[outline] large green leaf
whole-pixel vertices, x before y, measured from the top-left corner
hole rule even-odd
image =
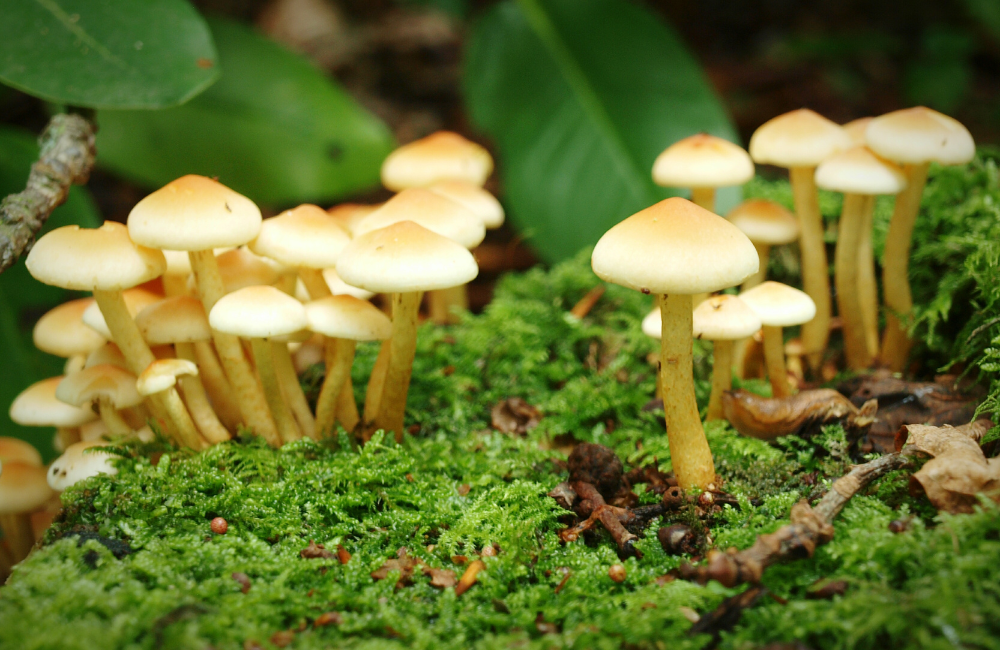
[[[15,424],[9,420],[7,409],[17,394],[33,382],[62,373],[64,360],[38,351],[32,344],[31,330],[38,317],[60,302],[74,296],[63,290],[42,284],[29,275],[22,259],[0,275],[0,369],[0,435],[20,437],[33,443],[48,457],[52,455],[52,429],[25,428]],[[31,164],[38,158],[38,145],[30,133],[0,126],[0,197],[24,190]],[[66,202],[54,211],[43,231],[73,223],[89,227],[97,226],[101,222],[96,207],[85,188],[73,187]]]
[[[179,107],[162,111],[101,111],[98,115],[98,163],[146,186],[158,187],[184,174],[193,173],[219,177],[221,181],[258,202],[276,204],[333,199],[379,183],[379,166],[394,144],[389,129],[307,61],[242,25],[210,18],[223,72],[220,81],[191,101]]]
[[[187,0],[9,0],[4,4],[0,26],[0,80],[35,96],[57,103],[98,108],[159,108],[182,103],[207,87],[217,78],[216,54],[207,25]]]
[[[646,11],[623,0],[509,0],[493,8],[475,27],[468,46],[464,82],[472,119],[496,140],[511,220],[526,234],[545,260],[554,261],[568,257],[585,245],[593,244],[614,223],[670,194],[652,183],[651,166],[658,153],[675,141],[702,131],[735,140],[735,130],[701,70],[671,30]],[[722,206],[733,203],[734,194],[729,192]]]

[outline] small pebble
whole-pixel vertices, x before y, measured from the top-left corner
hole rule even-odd
[[[608,575],[614,582],[619,583],[624,582],[627,576],[625,568],[622,564],[614,564],[609,568]]]
[[[217,534],[222,535],[226,534],[228,527],[228,523],[223,517],[217,517],[211,520],[210,527],[212,532]]]

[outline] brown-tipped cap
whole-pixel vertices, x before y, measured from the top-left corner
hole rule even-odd
[[[715,291],[736,285],[757,271],[759,263],[756,251],[749,239],[737,228],[724,219],[682,198],[669,198],[637,213],[613,227],[597,243],[592,256],[592,268],[601,279],[644,292],[690,294]]]
[[[0,475],[0,514],[12,514],[29,513],[41,508],[54,494],[46,479],[47,472],[44,467],[18,462],[4,463]]]
[[[267,338],[295,333],[308,327],[303,305],[294,298],[274,287],[268,286],[250,286],[226,295],[218,301],[209,314],[209,321],[213,329],[245,338]]]
[[[685,138],[675,143],[662,152],[655,160],[652,171],[652,178],[658,185],[670,187],[719,187],[743,184],[753,178],[755,171],[754,164],[747,152],[739,146],[721,138],[704,133]]]
[[[310,330],[330,337],[361,341],[385,340],[391,336],[392,324],[386,315],[369,302],[345,295],[340,295],[315,300],[305,305]]]
[[[472,212],[458,203],[438,193],[421,188],[403,190],[355,226],[353,234],[357,237],[402,221],[411,221],[430,231],[452,240],[469,249],[476,247],[485,238],[485,227],[483,221]]]
[[[833,154],[851,146],[850,137],[842,127],[808,109],[799,109],[773,118],[758,128],[751,138],[749,146],[749,153],[755,162],[775,165],[788,168],[815,166]]]
[[[136,244],[129,237],[128,230],[121,223],[105,222],[101,227],[94,229],[83,229],[75,225],[65,226],[51,231],[38,240],[27,257],[26,266],[33,277],[43,283],[67,289],[92,291],[97,290],[113,291],[130,288],[160,276],[166,268],[165,258],[160,251]]]
[[[152,395],[168,389],[174,386],[179,376],[187,375],[198,376],[198,370],[197,365],[187,359],[163,359],[155,361],[148,366],[138,377],[136,383],[137,392],[141,395],[146,396]]]
[[[334,266],[339,253],[350,241],[350,235],[322,209],[314,205],[303,205],[265,220],[257,237],[247,247],[256,254],[276,260],[288,266],[321,269]]]
[[[967,163],[975,156],[975,144],[969,131],[957,120],[928,108],[920,106],[896,111],[874,118],[866,130],[865,137],[867,146],[880,156],[901,163],[915,164],[929,162],[936,162],[947,165]]]
[[[151,346],[193,342],[211,339],[211,330],[201,300],[188,296],[174,296],[151,304],[136,315],[135,321],[146,342]]]
[[[795,288],[773,281],[766,281],[740,294],[740,298],[752,309],[758,314],[763,325],[781,327],[803,324],[812,320],[816,312],[815,302],[806,294]]]
[[[800,230],[799,222],[791,212],[779,204],[769,200],[761,199],[750,199],[736,206],[726,217],[729,221],[743,232],[753,242],[766,245],[782,245],[790,243],[798,239]]]
[[[122,409],[138,405],[144,400],[136,389],[136,376],[130,372],[111,364],[99,364],[85,369],[75,374],[64,378],[56,388],[56,397],[63,402],[77,406],[82,406],[100,398],[106,398],[115,408]]]
[[[851,140],[851,146],[865,146],[865,133],[873,117],[862,117],[846,123],[842,127]]]
[[[82,298],[59,305],[48,312],[38,320],[33,330],[33,340],[36,347],[41,351],[64,358],[88,354],[105,343],[106,338],[84,323],[82,319],[85,310],[94,303],[94,298]]]
[[[735,295],[718,295],[710,297],[698,305],[693,312],[693,334],[695,338],[717,341],[733,340],[749,337],[763,326],[760,317],[744,302]]]
[[[225,292],[230,293],[245,287],[272,284],[278,281],[280,275],[274,266],[267,263],[260,257],[245,249],[240,248],[227,251],[216,257]]]
[[[456,133],[440,131],[398,148],[387,157],[382,166],[381,174],[384,187],[396,192],[413,187],[423,187],[442,180],[461,180],[482,186],[494,168],[492,158],[486,149]]]
[[[906,177],[901,168],[885,159],[877,156],[865,146],[850,148],[832,156],[818,166],[815,173],[815,181],[818,187],[829,190],[847,193],[870,195],[887,194],[896,194],[902,191],[907,185]]]
[[[151,247],[181,251],[198,251],[230,246],[240,246],[254,238],[260,230],[262,218],[259,208],[248,198],[209,178],[195,175],[187,175],[175,180],[144,198],[132,209],[127,220],[129,232],[135,241]]]
[[[497,229],[503,224],[505,217],[504,209],[496,197],[478,185],[469,182],[452,180],[450,181],[441,181],[428,186],[428,190],[432,191],[460,204],[472,212],[482,220],[486,229]]]
[[[34,383],[18,395],[11,405],[9,412],[11,420],[23,426],[76,427],[96,419],[97,415],[90,408],[80,408],[60,401],[56,396],[57,387],[64,377],[57,376]]]
[[[94,351],[87,357],[84,368],[92,367],[97,365],[106,364],[114,365],[124,370],[130,370],[123,354],[118,346],[112,342],[109,342]]]
[[[0,462],[4,465],[13,462],[20,462],[28,465],[41,466],[42,462],[41,456],[37,449],[29,443],[17,438],[9,437],[0,437]]]
[[[70,445],[63,454],[52,463],[47,474],[47,485],[59,492],[64,491],[76,483],[99,474],[115,475],[118,471],[111,463],[112,456],[108,453],[102,453],[94,448],[106,447],[109,443],[95,440],[87,442],[80,442]]]
[[[332,218],[349,234],[353,237],[355,225],[381,206],[381,204],[369,205],[350,203],[344,203],[332,207],[327,210],[327,214]]]
[[[322,274],[325,282],[333,295],[349,295],[362,300],[368,300],[373,297],[376,293],[347,284],[341,279],[337,273],[335,267],[330,269],[323,269]]]
[[[474,279],[478,273],[478,267],[471,253],[459,244],[409,221],[403,221],[358,237],[343,251],[336,268],[339,276],[349,284],[378,293],[408,292],[441,289],[462,285]]]
[[[144,308],[162,299],[162,296],[141,288],[137,287],[123,291],[123,297],[128,311],[133,317]],[[84,324],[107,339],[113,338],[98,304],[94,302],[84,309],[81,319]]]

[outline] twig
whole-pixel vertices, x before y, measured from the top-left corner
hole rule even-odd
[[[617,544],[619,556],[623,558],[631,556],[642,557],[641,553],[634,545],[637,536],[627,531],[623,525],[635,519],[635,514],[629,510],[608,505],[596,487],[589,483],[577,480],[570,485],[580,498],[579,510],[586,519],[576,525],[558,532],[560,537],[565,543],[575,541],[582,533],[591,528],[599,521],[608,531]]]
[[[7,197],[0,204],[0,272],[8,268],[30,249],[36,235],[43,226],[54,209],[65,201],[71,185],[86,183],[94,163],[96,127],[92,122],[77,114],[60,114],[52,117],[39,139],[41,149],[39,159],[32,166],[25,190]]]

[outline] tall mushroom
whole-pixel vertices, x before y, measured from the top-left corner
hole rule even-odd
[[[800,109],[776,117],[759,127],[750,139],[749,152],[754,161],[788,168],[796,212],[801,227],[800,246],[804,289],[816,305],[817,315],[802,329],[802,338],[807,354],[808,363],[813,371],[819,369],[828,339],[832,308],[823,222],[819,209],[818,194],[814,179],[815,167],[825,159],[837,152],[850,147],[850,137],[840,126],[808,109]]]
[[[674,470],[682,488],[705,487],[715,481],[714,465],[699,415],[694,393],[692,349],[693,343],[692,294],[715,291],[739,284],[758,269],[758,257],[752,244],[742,232],[722,218],[682,198],[672,198],[660,202],[631,216],[606,232],[595,247],[592,257],[592,268],[601,279],[658,296],[662,320],[660,372],[667,432]]]
[[[893,112],[873,119],[865,131],[866,144],[877,155],[902,165],[907,181],[907,188],[897,196],[887,236],[883,259],[883,282],[884,298],[887,309],[887,322],[882,344],[881,361],[893,371],[901,371],[905,365],[911,345],[908,333],[908,319],[913,307],[908,272],[910,245],[930,162],[948,165],[967,163],[975,156],[975,146],[971,134],[960,122],[929,108],[916,107]]]
[[[749,290],[741,293],[739,297],[758,314],[763,325],[765,363],[772,388],[773,398],[786,397],[791,395],[784,355],[783,327],[805,324],[816,316],[816,306],[810,297],[802,291],[774,281],[766,281]]]
[[[656,158],[652,170],[652,178],[659,186],[691,188],[691,201],[705,209],[715,213],[715,192],[718,187],[741,185],[753,178],[755,172],[753,161],[743,148],[719,137],[701,133],[683,139],[671,145]]]
[[[758,272],[746,280],[741,288],[746,290],[765,281],[771,247],[789,244],[798,239],[800,231],[799,225],[793,214],[779,204],[766,199],[751,199],[743,202],[737,206],[726,215],[727,219],[746,234],[757,250],[760,263]]]
[[[713,341],[713,363],[712,386],[707,415],[707,420],[723,419],[722,396],[724,392],[731,389],[732,383],[733,364],[732,353],[733,341],[748,338],[762,327],[761,318],[745,303],[736,296],[724,294],[710,297],[693,310],[693,333],[695,338]]]

